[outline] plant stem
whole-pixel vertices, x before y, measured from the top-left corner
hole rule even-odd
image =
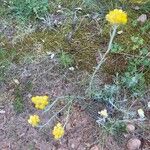
[[[72,105],[71,103],[68,109],[67,114],[67,115],[65,123],[63,127],[65,128],[65,127],[69,120],[70,113],[71,107],[72,109]]]
[[[64,107],[53,115],[45,124],[37,126],[41,129],[50,123],[57,115],[61,112],[68,106],[70,106],[68,105],[72,102],[68,102]]]
[[[89,84],[89,88],[87,88],[91,91],[92,84],[95,76],[97,72],[100,68],[101,66],[105,61],[105,59],[108,53],[110,52],[113,40],[115,36],[116,32],[118,26],[116,25],[113,26],[113,31],[110,37],[110,39],[107,51],[105,53],[97,66],[93,73]]]

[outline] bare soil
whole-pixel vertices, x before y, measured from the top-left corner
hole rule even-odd
[[[56,97],[63,96],[69,94],[80,95],[82,96],[85,91],[83,90],[87,88],[83,86],[86,81],[84,80],[88,77],[88,73],[83,72],[75,70],[74,72],[67,69],[62,69],[58,63],[57,59],[51,60],[49,56],[39,58],[32,63],[28,64],[16,65],[12,64],[12,66],[7,74],[7,80],[1,84],[0,93],[1,91],[0,104],[0,149],[5,150],[34,150],[32,149],[41,150],[103,150],[101,149],[108,150],[112,149],[115,150],[121,150],[111,136],[107,136],[98,126],[95,121],[97,117],[97,111],[101,106],[96,103],[92,104],[93,108],[87,110],[84,101],[79,101],[74,103],[70,114],[68,122],[65,129],[65,134],[63,138],[59,141],[55,141],[52,136],[51,132],[54,125],[57,121],[65,122],[66,115],[66,111],[58,114],[56,118],[41,130],[38,128],[34,128],[29,125],[27,121],[29,115],[36,113],[41,116],[41,111],[37,111],[34,107],[31,102],[31,95],[42,95],[47,94],[50,98],[50,104]],[[14,111],[13,103],[16,97],[15,93],[17,87],[21,93],[24,106],[25,107],[22,113],[18,114]],[[53,113],[61,108],[65,102],[65,98],[52,110],[42,117],[42,122],[46,122],[53,114]]]

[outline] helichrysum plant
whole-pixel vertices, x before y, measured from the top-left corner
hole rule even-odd
[[[61,138],[64,134],[64,128],[61,123],[57,123],[54,127],[53,131],[52,132],[53,135],[55,140],[57,140]]]
[[[107,55],[110,51],[112,48],[113,41],[116,34],[117,29],[119,25],[124,25],[126,24],[128,20],[127,13],[121,9],[115,9],[111,11],[106,15],[106,19],[111,25],[113,30],[110,36],[110,39],[107,50],[98,64],[98,65],[95,70],[91,78],[90,85],[89,84],[89,88],[92,92],[91,88],[92,82],[95,76],[95,75],[101,66],[105,61]],[[104,128],[110,132],[113,132],[118,129],[118,125],[116,126],[117,122],[118,124],[119,122],[113,120],[108,114],[107,109],[104,109],[97,113],[99,113],[100,117],[98,117],[97,123],[103,126]],[[104,90],[100,92],[99,97],[104,98],[104,100],[105,102],[107,97],[107,100],[110,104],[116,106],[113,103],[113,102],[115,99],[115,93],[119,93],[117,91],[119,90],[118,86],[105,86],[105,88]],[[117,50],[115,51],[118,51],[118,46],[117,44]],[[121,127],[119,123],[119,128]]]
[[[45,110],[45,108],[48,104],[49,103],[48,100],[49,97],[47,96],[34,96],[36,97],[32,97],[32,99],[31,99],[34,104],[35,104],[35,108],[43,110],[44,108]]]
[[[47,96],[35,96],[31,98],[31,101],[35,104],[35,108],[42,110],[46,108],[45,107],[48,105],[49,102],[48,101],[49,97]],[[64,134],[65,133],[64,128],[64,127],[61,123],[57,123],[54,127],[52,132],[52,136],[53,135],[55,140],[59,140]],[[40,121],[40,117],[37,115],[30,115],[28,121],[28,123],[32,125],[32,127],[37,127],[41,128],[42,126],[39,125]],[[53,104],[51,106],[55,104],[53,102]]]
[[[28,118],[28,123],[32,125],[32,127],[34,127],[38,126],[39,122],[40,124],[40,119],[38,115],[30,115],[29,120]]]
[[[123,25],[126,24],[128,19],[127,20],[128,16],[127,18],[127,13],[125,12],[121,9],[115,9],[111,11],[106,15],[106,20],[112,25],[113,31],[110,36],[110,39],[107,50],[98,64],[91,77],[91,80],[90,81],[88,90],[91,92],[92,83],[95,76],[97,72],[100,68],[101,66],[105,61],[105,59],[107,55],[110,51],[112,47],[113,40],[116,34],[117,29],[119,25]]]
[[[89,86],[90,88],[88,89],[91,89],[92,82],[95,76],[95,75],[105,60],[105,58],[110,51],[112,46],[112,43],[116,33],[117,27],[122,24],[126,24],[127,22],[127,13],[120,9],[116,9],[114,10],[109,12],[106,16],[106,20],[112,25],[113,31],[110,37],[110,39],[107,51],[106,51],[95,70],[91,78],[91,80]],[[45,109],[49,102],[48,101],[48,96],[34,96],[36,97],[32,97],[32,101],[35,105],[35,108],[40,109]],[[54,127],[52,132],[52,136],[53,134],[55,140],[58,140],[62,138],[65,132],[64,127],[61,123],[57,123]],[[108,120],[109,120],[109,116],[107,110],[108,109],[104,109],[99,112],[99,113],[102,118],[98,118],[100,119],[97,121],[103,124]],[[36,115],[30,116],[28,123],[29,123],[34,127],[38,126],[38,125],[40,121],[39,117]],[[70,65],[72,61],[69,59],[64,55],[63,55],[61,59],[62,59],[65,67],[67,67],[67,65]],[[52,120],[50,119],[46,124],[50,122]],[[41,126],[42,127],[45,125]]]

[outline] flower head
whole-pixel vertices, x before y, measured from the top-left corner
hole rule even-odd
[[[143,109],[138,109],[138,115],[141,117],[139,118],[144,118],[145,116]]]
[[[30,115],[29,120],[28,118],[28,123],[32,125],[34,127],[35,127],[39,124],[40,120],[39,116],[37,115]]]
[[[61,123],[57,123],[56,127],[55,125],[53,130],[52,133],[53,135],[56,140],[60,139],[64,134],[64,128]]]
[[[102,110],[99,112],[98,112],[102,117],[107,118],[108,116],[107,110],[105,109],[103,110]]]
[[[41,109],[44,109],[48,104],[48,96],[34,96],[36,97],[32,97],[32,99],[31,99],[34,104],[35,104],[35,108],[43,110]]]
[[[127,23],[127,13],[125,12],[121,9],[115,9],[111,11],[106,15],[106,20],[112,24],[114,25],[125,24]]]

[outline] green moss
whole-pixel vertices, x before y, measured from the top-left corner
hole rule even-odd
[[[148,85],[150,85],[150,70],[146,71],[144,75],[145,79],[145,83]]]
[[[32,51],[35,53],[50,51],[61,52],[62,50],[68,52],[74,56],[76,64],[77,64],[80,69],[91,70],[94,65],[96,64],[95,53],[96,53],[98,49],[103,49],[103,47],[100,47],[100,35],[99,35],[97,30],[94,29],[96,29],[96,25],[92,23],[90,24],[86,19],[86,25],[83,23],[79,29],[73,35],[71,41],[68,41],[66,37],[68,36],[65,36],[71,32],[70,25],[66,27],[62,28],[58,31],[51,30],[39,31],[33,33],[27,36],[21,41],[19,41],[15,44],[13,46],[18,52],[19,56],[22,56],[23,53],[27,53]],[[8,43],[6,39],[4,39],[4,44],[6,49],[10,49],[11,46],[12,48],[12,45]]]
[[[13,101],[13,105],[14,109],[17,114],[20,113],[22,113],[24,110],[24,105],[23,98],[23,94],[19,86],[15,89],[15,100]]]
[[[121,74],[126,70],[127,66],[127,62],[124,57],[123,55],[117,54],[110,54],[108,57],[107,61],[104,63],[103,68],[103,72],[107,73],[111,75],[115,75],[117,73]]]
[[[13,47],[18,51],[18,56],[22,57],[25,53],[31,52],[39,54],[43,52],[50,51],[60,52],[62,51],[70,53],[74,57],[76,65],[77,65],[79,69],[91,71],[96,64],[96,54],[98,51],[105,51],[107,47],[107,45],[109,41],[110,25],[103,20],[100,21],[99,24],[102,30],[101,34],[99,28],[95,22],[87,19],[85,19],[81,24],[77,31],[73,34],[72,38],[69,42],[66,37],[71,31],[71,24],[67,23],[63,26],[56,30],[46,30],[42,31],[38,30],[35,32],[25,37],[22,41],[18,41]],[[150,41],[147,33],[142,34],[140,28],[143,27],[141,24],[137,24],[137,27],[133,26],[132,22],[137,19],[139,15],[137,12],[132,9],[128,8],[126,11],[128,12],[128,21],[127,25],[119,27],[118,30],[123,30],[123,34],[115,36],[115,42],[120,44],[123,45],[124,50],[123,53],[125,53],[132,54],[136,52],[131,49],[131,48],[133,44],[131,40],[131,36],[138,36],[143,38],[144,40],[144,44],[146,45],[150,45]],[[108,73],[113,74],[117,71],[121,72],[123,71],[125,66],[125,62],[124,57],[120,59],[120,55],[117,55],[113,56],[109,56],[111,62],[112,59],[118,60],[117,63],[113,63],[109,66],[110,65],[106,65],[104,70]],[[8,49],[12,48],[12,45],[8,43],[6,39],[4,39],[4,44],[6,49]],[[122,68],[120,69],[115,67],[119,64],[123,64],[122,66],[118,66]],[[68,7],[70,7],[70,4],[68,4]]]

